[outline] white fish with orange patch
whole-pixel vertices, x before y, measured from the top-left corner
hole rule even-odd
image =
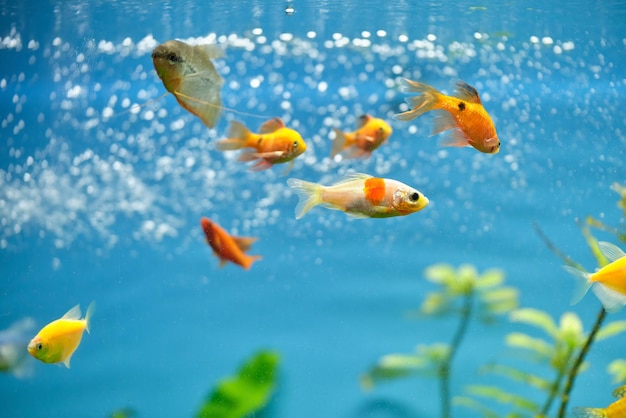
[[[333,209],[343,211],[354,217],[361,218],[382,218],[407,215],[420,211],[429,204],[428,198],[414,188],[395,180],[374,177],[370,175],[356,173],[350,175],[343,180],[331,186],[326,186],[298,179],[292,178],[287,181],[288,185],[295,190],[300,199],[295,211],[297,220],[317,204]]]

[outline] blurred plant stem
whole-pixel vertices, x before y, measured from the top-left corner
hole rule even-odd
[[[574,384],[579,369],[583,362],[585,357],[594,341],[596,335],[600,329],[603,322],[606,316],[606,310],[602,308],[598,316],[591,332],[590,332],[584,345],[580,351],[578,356],[569,371],[567,380],[561,396],[561,402],[558,414],[558,418],[565,418],[569,400],[569,396]]]
[[[541,411],[540,417],[546,417],[554,401],[557,397],[559,393],[559,388],[561,387],[562,381],[565,376],[565,369],[560,368],[556,377],[553,383],[550,387],[550,391],[549,396]]]
[[[450,385],[450,371],[454,357],[467,331],[472,314],[473,290],[470,290],[465,294],[462,306],[459,313],[461,318],[460,322],[449,348],[448,354],[444,361],[441,365],[439,373],[442,405],[442,418],[450,418],[451,414]]]

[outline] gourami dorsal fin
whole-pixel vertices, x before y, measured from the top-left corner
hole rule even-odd
[[[366,114],[359,116],[356,125],[357,130],[363,127],[368,122],[372,119],[372,116],[368,114]]]
[[[621,258],[626,256],[626,253],[622,249],[611,243],[603,241],[599,241],[598,244],[600,250],[603,255],[611,262],[615,261]]]
[[[285,128],[285,124],[283,120],[279,117],[275,117],[267,121],[261,125],[259,133],[264,134],[272,133],[273,132],[281,128]]]
[[[457,97],[463,100],[473,103],[482,104],[478,93],[476,89],[468,84],[462,81],[457,81],[456,88],[458,93]]]

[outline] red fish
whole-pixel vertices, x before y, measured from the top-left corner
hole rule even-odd
[[[249,269],[254,261],[261,259],[262,257],[257,255],[251,256],[246,253],[257,238],[251,237],[240,237],[232,236],[218,225],[204,216],[201,220],[201,225],[206,237],[206,240],[213,250],[214,254],[220,259],[220,267],[223,267],[228,261],[241,266],[245,269]]]

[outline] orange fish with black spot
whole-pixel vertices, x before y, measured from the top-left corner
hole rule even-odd
[[[335,136],[331,150],[331,159],[342,152],[346,158],[366,158],[389,138],[392,133],[392,128],[383,120],[379,118],[375,118],[368,114],[358,117],[357,130],[353,132],[344,132],[338,129],[333,129]]]
[[[408,98],[407,102],[413,109],[393,116],[398,120],[407,121],[414,119],[429,111],[441,111],[436,119],[432,135],[451,130],[451,134],[440,143],[444,146],[454,146],[458,147],[471,146],[481,152],[492,154],[499,152],[500,144],[493,121],[483,106],[478,93],[476,89],[463,81],[459,81],[456,86],[458,92],[456,96],[447,96],[428,85],[404,78],[404,92],[420,93],[419,96]]]
[[[266,122],[262,125],[258,134],[252,132],[241,123],[232,120],[227,139],[221,140],[216,144],[216,148],[221,151],[251,148],[240,153],[239,161],[258,161],[251,169],[257,171],[268,169],[275,164],[289,163],[287,171],[293,166],[295,158],[302,154],[306,149],[306,144],[300,134],[296,131],[287,127],[281,118],[276,117]]]
[[[218,225],[204,216],[201,220],[201,225],[205,235],[207,243],[211,246],[215,255],[220,259],[220,267],[222,267],[229,261],[235,264],[239,265],[245,269],[249,269],[253,263],[262,257],[257,255],[252,256],[245,253],[258,238],[250,237],[242,237],[232,236]]]
[[[334,185],[326,186],[298,179],[292,178],[287,181],[288,185],[295,190],[300,199],[295,210],[297,220],[306,214],[313,206],[321,205],[329,208],[343,211],[354,217],[361,218],[383,218],[408,215],[420,211],[429,204],[428,198],[416,189],[398,181],[390,179],[378,178],[366,174],[354,173]]]

